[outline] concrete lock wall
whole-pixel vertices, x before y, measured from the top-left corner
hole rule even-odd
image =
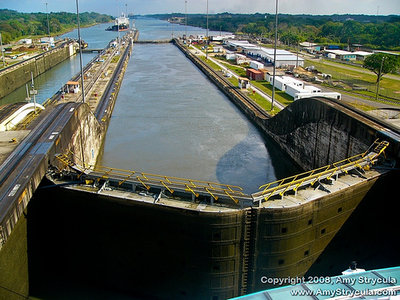
[[[257,232],[253,256],[254,260],[249,282],[248,291],[256,291],[268,288],[273,286],[262,282],[261,278],[265,277],[274,278],[278,277],[282,278],[293,277],[302,277],[316,260],[377,180],[376,178],[342,191],[330,194],[308,203],[294,207],[270,209],[266,208],[258,210],[257,224],[254,231]]]
[[[28,217],[35,221],[30,230],[35,237],[34,244],[30,244],[32,255],[39,254],[33,257],[30,277],[37,280],[31,284],[34,291],[51,289],[51,280],[66,281],[68,287],[80,282],[88,286],[93,285],[97,287],[122,291],[128,295],[156,297],[162,299],[217,299],[227,299],[239,294],[239,285],[241,273],[243,211],[209,213],[111,197],[98,194],[66,189],[61,190],[49,189],[38,191],[40,200],[30,204],[36,206]]]
[[[296,101],[273,118],[264,121],[263,126],[268,134],[287,152],[294,161],[304,169],[309,170],[333,163],[363,152],[369,147],[378,136],[376,131],[369,125],[359,119],[354,113],[350,114],[333,106],[325,102],[323,98],[311,98],[300,101]]]
[[[12,92],[17,88],[23,85],[31,80],[31,71],[35,78],[48,70],[76,53],[74,47],[71,48],[74,42],[68,42],[64,46],[46,52],[35,57],[13,68],[8,71],[4,71],[0,73],[0,98],[5,96]]]

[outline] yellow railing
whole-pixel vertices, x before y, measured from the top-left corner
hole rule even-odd
[[[278,195],[283,196],[286,191],[290,190],[297,191],[298,188],[306,184],[313,184],[322,179],[329,179],[333,176],[339,173],[347,173],[349,170],[357,168],[362,168],[366,163],[373,164],[375,159],[382,154],[389,144],[386,140],[379,143],[377,139],[366,152],[351,157],[335,163],[293,176],[262,185],[259,189],[264,191],[252,195],[255,197],[267,200],[274,195]],[[373,151],[369,152],[372,147]]]
[[[119,186],[128,181],[133,181],[140,184],[148,190],[153,186],[164,188],[172,194],[177,190],[189,192],[198,197],[200,192],[207,194],[217,201],[220,196],[228,197],[238,204],[238,197],[249,198],[250,196],[243,193],[243,189],[238,186],[212,182],[197,180],[154,174],[101,166],[89,166],[83,163],[76,164],[72,161],[81,161],[73,152],[69,151],[69,155],[61,154],[56,157],[63,163],[65,167],[69,166],[80,172],[79,177],[83,174],[89,174],[98,181],[111,179],[118,180]],[[318,181],[324,179],[330,179],[340,173],[346,173],[351,170],[357,168],[362,168],[367,165],[373,164],[377,157],[380,156],[389,145],[387,141],[379,142],[376,140],[366,152],[345,159],[326,166],[279,180],[260,186],[261,192],[252,194],[254,201],[258,201],[267,200],[274,195],[283,196],[285,192],[291,190],[296,191],[302,186],[309,184],[313,185]]]
[[[69,151],[70,159],[68,155],[61,154],[55,156],[63,163],[64,167],[73,167],[76,171],[80,172],[79,177],[83,174],[90,174],[91,177],[95,177],[97,181],[112,179],[118,180],[118,184],[119,186],[128,181],[134,181],[141,184],[145,189],[150,190],[151,186],[163,187],[172,194],[177,190],[189,192],[199,198],[199,191],[209,195],[215,200],[218,200],[219,196],[225,196],[231,199],[236,203],[239,202],[237,197],[245,197],[250,199],[249,195],[243,194],[243,189],[239,186],[199,180],[190,179],[140,172],[129,170],[99,166],[89,166],[85,164],[82,166],[73,162],[74,161],[81,161],[73,152]]]
[[[219,200],[217,194],[222,194],[227,196],[237,203],[238,201],[233,197],[238,196],[246,196],[243,192],[242,188],[238,186],[219,183],[206,181],[183,178],[177,177],[160,175],[156,174],[140,172],[115,168],[111,168],[102,166],[97,166],[93,168],[93,172],[97,173],[99,180],[102,179],[116,178],[120,179],[119,184],[120,185],[129,180],[134,180],[140,182],[148,191],[151,185],[162,186],[166,188],[171,194],[178,188],[192,193],[197,197],[199,196],[198,191],[200,190],[205,192],[216,200]]]

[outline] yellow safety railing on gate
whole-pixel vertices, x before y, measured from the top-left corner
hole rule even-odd
[[[163,187],[172,194],[178,189],[186,191],[191,193],[198,197],[200,191],[211,196],[214,200],[218,200],[220,195],[232,199],[235,203],[239,202],[237,197],[243,197],[251,199],[250,196],[245,194],[240,186],[225,184],[213,182],[176,177],[140,172],[129,170],[99,166],[80,166],[81,163],[79,158],[71,151],[67,151],[69,155],[59,154],[55,156],[66,166],[73,167],[76,171],[80,172],[79,177],[83,174],[86,173],[97,178],[97,182],[104,178],[106,180],[112,178],[118,180],[118,185],[120,186],[129,180],[138,182],[149,191],[152,185],[153,186]],[[77,160],[79,164],[72,162]]]
[[[379,142],[377,139],[369,148],[366,152],[345,159],[327,166],[322,167],[309,171],[262,185],[258,188],[263,191],[252,195],[258,198],[261,197],[266,200],[273,196],[278,194],[282,196],[289,190],[297,191],[302,186],[306,184],[313,184],[322,179],[331,179],[331,177],[338,173],[347,173],[350,169],[361,168],[366,163],[373,164],[376,159],[380,156],[389,145],[390,144],[386,141]]]

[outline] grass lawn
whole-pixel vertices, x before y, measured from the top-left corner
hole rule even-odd
[[[289,95],[284,92],[277,89],[275,89],[275,99],[282,104],[286,106],[291,104],[292,102],[293,104],[293,98]],[[269,82],[265,81],[251,81],[251,83],[262,91],[270,96],[272,96],[272,86]]]
[[[267,100],[258,94],[256,93],[254,94],[249,91],[250,92],[246,94],[263,108],[267,111],[272,115],[273,115],[277,114],[280,110],[275,106],[272,112],[270,111],[271,109],[271,103]],[[218,71],[222,69],[217,65],[211,61],[209,60],[206,61],[205,57],[201,56],[199,57],[204,61],[211,67],[215,70],[216,70]],[[228,79],[233,85],[237,87],[238,85],[238,80],[234,77],[232,77]],[[280,102],[278,99],[279,96],[277,95],[276,99]],[[254,83],[252,84],[256,83],[258,82],[252,82]],[[261,87],[258,88],[262,89]]]
[[[242,67],[235,65],[233,65],[223,60],[218,59],[220,62],[222,64],[227,67],[227,68],[235,73],[239,76],[242,77],[246,77],[246,69]]]
[[[367,73],[361,72],[365,69],[360,68],[360,71],[346,69],[342,64],[333,62],[334,66],[325,64],[323,62],[318,62],[306,60],[305,62],[305,66],[315,66],[318,71],[324,73],[331,74],[334,80],[341,80],[345,83],[350,85],[355,84],[367,87],[369,90],[368,92],[364,91],[352,91],[367,96],[374,96],[376,87],[375,80],[376,82],[376,76],[373,72]],[[398,80],[387,78],[384,76],[380,83],[380,95],[398,99],[400,100],[400,75]]]
[[[256,93],[252,93],[250,92],[249,91],[248,96],[252,99],[265,110],[271,115],[276,115],[280,111],[275,105],[274,108],[271,112],[271,103],[260,95]]]
[[[198,56],[198,58],[199,58],[205,62],[212,68],[217,71],[221,71],[221,67],[216,64],[210,60],[208,59],[207,61],[206,57],[201,55],[202,56]]]

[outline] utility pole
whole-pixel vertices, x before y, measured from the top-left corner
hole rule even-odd
[[[188,16],[187,9],[187,0],[185,0],[185,39],[186,41],[188,37],[187,36],[187,31],[188,21],[187,23],[188,19],[187,21]]]
[[[206,32],[206,60],[208,60],[208,52],[209,38],[208,23],[208,0],[207,1],[207,11],[206,24],[207,22],[206,29],[207,27]]]
[[[379,92],[380,82],[382,75],[381,76],[382,72],[383,64],[386,57],[384,56],[383,55],[381,63],[380,70],[377,83],[376,96],[375,100],[377,101],[378,100],[378,96]]]
[[[275,35],[274,54],[274,58],[273,75],[272,92],[271,111],[272,111],[274,107],[275,89],[275,85],[276,67],[276,61],[277,43],[277,36],[278,18],[278,0],[276,0],[276,6],[275,25]]]
[[[82,44],[80,32],[80,26],[79,11],[79,7],[78,0],[76,0],[77,17],[78,27],[78,36],[80,59],[80,64],[81,82],[82,100],[83,104],[85,102],[84,85],[83,69],[82,60]]]
[[[2,35],[0,32],[0,44],[1,50],[0,48],[2,55],[3,67],[5,67],[5,60],[3,47],[2,40]]]
[[[46,1],[45,5],[46,3],[46,8],[47,22],[48,32],[48,36],[50,39],[50,34],[49,19],[48,11],[47,7],[48,3]],[[50,44],[50,40],[49,38],[49,42]]]
[[[34,111],[35,115],[36,113],[36,98],[37,90],[34,89],[34,85],[33,72],[31,72],[31,88],[32,88],[30,92],[31,95],[33,95]],[[30,97],[28,97],[29,99],[30,101]]]

